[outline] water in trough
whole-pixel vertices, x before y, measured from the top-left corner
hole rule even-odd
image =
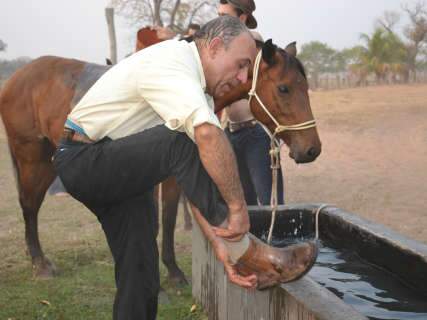
[[[370,319],[377,320],[427,320],[427,297],[420,295],[390,273],[366,262],[353,252],[339,247],[333,244],[319,241],[320,251],[316,264],[309,273],[310,277],[342,299],[345,303],[353,306],[356,310]],[[272,245],[282,247],[305,239],[293,237],[299,234],[299,229],[292,234],[287,233],[284,237],[273,236]],[[267,237],[265,231],[260,234],[254,234],[265,241]]]

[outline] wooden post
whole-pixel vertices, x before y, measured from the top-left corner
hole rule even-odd
[[[113,64],[117,64],[117,50],[116,37],[114,19],[114,8],[112,7],[107,7],[105,8],[105,12],[107,23],[109,36],[110,48],[110,59]]]

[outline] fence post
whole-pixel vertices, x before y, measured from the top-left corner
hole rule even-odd
[[[112,7],[107,7],[105,8],[105,12],[107,23],[109,36],[110,48],[110,59],[113,64],[117,64],[117,48],[116,37],[114,19],[114,8]]]

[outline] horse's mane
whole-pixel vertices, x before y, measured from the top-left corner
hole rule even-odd
[[[307,79],[305,69],[302,63],[299,59],[288,53],[284,50],[280,48],[278,48],[279,53],[280,53],[285,61],[286,68],[295,68],[299,71],[301,72],[305,79]],[[285,69],[284,72],[286,71]]]

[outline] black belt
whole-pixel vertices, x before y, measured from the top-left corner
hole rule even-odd
[[[256,126],[258,120],[252,119],[251,120],[239,122],[228,122],[228,128],[231,133],[233,133],[245,128],[250,128]]]
[[[80,142],[89,144],[95,142],[85,135],[83,135],[77,132],[72,129],[66,128],[65,127],[62,135],[61,138],[67,141],[69,141]]]

